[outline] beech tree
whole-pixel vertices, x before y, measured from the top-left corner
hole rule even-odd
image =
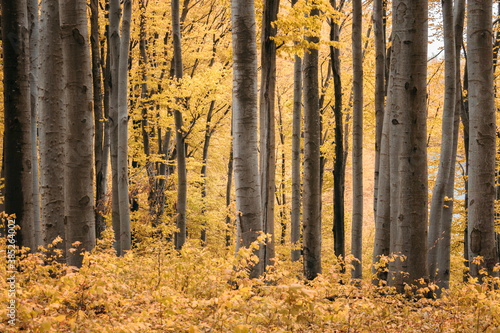
[[[32,149],[31,136],[30,85],[29,81],[30,67],[29,38],[27,6],[27,1],[1,1],[2,23],[2,38],[4,82],[4,159],[5,181],[5,209],[7,214],[16,214],[15,222],[21,229],[16,232],[16,247],[24,246],[29,247],[32,251],[36,250],[35,233],[33,218],[34,213],[33,202]]]
[[[395,223],[397,227],[396,253],[403,255],[404,259],[392,272],[395,278],[390,282],[402,292],[404,284],[415,284],[419,279],[428,277],[427,258],[427,205],[428,201],[427,182],[427,88],[427,39],[428,5],[427,0],[398,0],[393,2],[393,30],[391,64],[391,79],[389,88],[394,96],[390,99],[392,114],[390,136],[391,181],[397,188],[391,190],[391,223]],[[397,177],[392,176],[397,170]],[[397,164],[397,169],[391,168]]]
[[[64,101],[64,81],[62,80],[64,67],[60,29],[60,21],[59,0],[48,0],[41,3],[40,29],[39,92],[38,98],[39,112],[39,140],[41,180],[41,207],[43,227],[43,242],[44,246],[50,245],[58,235],[63,241],[54,247],[62,251],[61,261],[66,261],[66,230],[64,221],[65,213],[65,189],[64,174],[65,164],[60,162],[65,159],[66,125],[66,115]]]
[[[492,0],[484,0],[480,1],[467,1],[467,24],[468,78],[469,82],[468,91],[469,109],[470,113],[469,124],[470,143],[469,148],[469,171],[468,184],[469,218],[468,226],[470,274],[474,277],[482,278],[480,270],[484,268],[489,275],[496,275],[493,269],[497,261],[495,243],[494,212],[495,200],[495,183],[496,117],[493,86],[492,13]],[[478,255],[482,257],[481,262],[475,260]]]
[[[256,241],[263,228],[262,222],[261,195],[258,166],[257,123],[258,119],[257,80],[257,55],[255,21],[255,9],[253,0],[231,0],[231,7],[233,51],[233,150],[237,219],[241,230],[241,242],[243,247],[249,247],[252,242]],[[262,246],[254,252],[260,261],[251,268],[250,277],[257,277],[262,273],[263,267]]]
[[[123,15],[120,34],[120,27],[121,9],[119,0],[110,0],[109,38],[110,48],[110,65],[111,83],[109,108],[110,134],[110,151],[112,170],[112,223],[115,236],[115,249],[119,255],[130,249],[131,245],[130,214],[128,186],[128,90],[128,59],[130,38],[131,0],[124,1],[123,8]]]
[[[351,251],[356,260],[352,263],[354,268],[352,274],[352,279],[361,279],[362,275],[362,238],[363,216],[363,156],[362,152],[363,148],[363,81],[362,42],[362,4],[361,0],[353,0],[352,46],[353,50],[353,205],[352,234]]]
[[[293,123],[292,146],[292,200],[291,223],[291,243],[293,247],[299,246],[300,235],[301,189],[301,174],[300,170],[301,166],[300,150],[301,136],[301,122],[302,118],[301,114],[302,104],[302,59],[296,54],[294,58],[294,79],[293,102]],[[296,261],[300,259],[301,251],[298,249],[292,249],[291,254],[292,261]],[[292,7],[296,4],[298,0],[292,0]]]
[[[303,94],[304,102],[304,159],[303,212],[303,256],[304,274],[307,279],[311,280],[321,273],[321,214],[320,210],[321,204],[320,165],[320,121],[319,100],[318,77],[318,49],[314,46],[305,50],[303,62],[304,80],[303,78],[304,90]],[[306,39],[309,43],[318,45],[319,41],[319,36],[307,36]],[[319,15],[319,9],[313,5],[316,3],[312,1],[313,6],[310,12],[311,17]]]
[[[65,152],[66,158],[64,173],[65,188],[64,195],[65,199],[66,239],[68,247],[72,247],[75,242],[79,242],[76,246],[76,251],[68,251],[68,265],[80,267],[83,259],[82,251],[91,251],[95,245],[95,224],[93,182],[93,115],[91,82],[91,69],[87,17],[86,1],[80,0],[68,0],[60,3],[60,10],[64,68],[64,99],[67,117],[66,126],[67,131]]]

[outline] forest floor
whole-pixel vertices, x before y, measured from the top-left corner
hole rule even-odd
[[[237,259],[229,252],[217,254],[189,241],[180,253],[173,251],[165,241],[158,240],[142,244],[122,257],[116,257],[112,245],[112,236],[108,233],[91,255],[87,255],[80,271],[56,263],[43,265],[39,255],[30,255],[21,260],[22,273],[16,273],[16,324],[11,326],[7,315],[9,300],[5,266],[1,266],[0,286],[5,292],[0,294],[0,332],[7,332],[500,332],[500,292],[474,283],[455,283],[436,300],[416,296],[410,297],[396,294],[389,288],[373,287],[368,276],[359,285],[351,283],[348,274],[341,274],[339,262],[326,263],[320,276],[312,282],[301,280],[301,264],[288,261],[288,250],[278,246],[277,265],[260,280],[248,280],[243,269],[251,257],[251,253],[243,251]],[[421,293],[427,293],[433,285],[422,288]]]

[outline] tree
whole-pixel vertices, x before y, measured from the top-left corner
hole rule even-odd
[[[4,148],[5,188],[5,209],[8,214],[16,214],[15,222],[21,228],[16,234],[16,247],[26,246],[34,252],[36,244],[33,217],[34,212],[33,205],[32,146],[31,141],[31,106],[29,75],[30,71],[30,62],[27,7],[26,0],[19,1],[1,1],[2,21],[2,26],[4,85]]]
[[[107,127],[105,126],[106,120],[103,113],[102,92],[102,80],[101,61],[99,45],[99,7],[98,0],[92,0],[90,3],[91,16],[90,20],[91,26],[91,34],[90,38],[91,46],[92,68],[93,101],[94,111],[94,126],[95,136],[94,140],[95,168],[95,179],[96,189],[95,202],[96,208],[95,212],[96,226],[96,237],[100,238],[102,233],[106,228],[106,223],[99,207],[105,199],[107,184],[107,171],[108,163],[107,163],[109,151],[105,142]]]
[[[362,276],[362,267],[361,263],[362,257],[362,237],[363,215],[363,156],[362,152],[363,148],[363,82],[362,43],[362,4],[361,0],[353,0],[352,44],[353,48],[353,147],[353,209],[352,232],[352,254],[358,260],[353,262],[352,279],[360,279]]]
[[[321,273],[321,214],[320,210],[321,202],[320,167],[320,120],[319,101],[318,78],[318,51],[317,46],[319,42],[319,36],[307,36],[306,40],[313,45],[305,51],[303,62],[304,106],[304,182],[303,189],[304,193],[303,198],[303,256],[304,274],[307,279],[311,280]],[[310,17],[319,16],[319,10],[313,1]]]
[[[130,249],[131,245],[130,214],[128,186],[128,115],[128,83],[128,60],[130,37],[131,1],[124,1],[121,31],[121,37],[119,32],[121,12],[120,2],[116,0],[110,0],[110,20],[109,29],[111,86],[109,111],[110,131],[110,151],[112,170],[112,223],[115,236],[115,249],[119,255]]]
[[[469,132],[470,137],[469,154],[470,165],[468,182],[469,206],[469,224],[468,229],[469,247],[470,276],[482,278],[480,270],[484,268],[489,275],[496,275],[493,270],[497,261],[496,257],[494,223],[495,189],[495,181],[496,123],[493,87],[492,12],[492,0],[487,0],[481,1],[468,1],[467,14],[468,78],[469,82],[468,93],[470,115]],[[474,260],[478,255],[482,257],[481,264]]]
[[[428,11],[427,0],[410,1],[406,0],[393,1],[393,28],[390,89],[394,96],[390,99],[392,114],[390,135],[391,183],[396,184],[396,193],[391,189],[391,223],[395,223],[397,227],[396,252],[404,256],[404,261],[399,264],[393,272],[395,279],[390,282],[402,293],[404,284],[415,284],[419,279],[428,277],[427,260],[427,205],[428,201],[427,182],[427,111],[426,107],[427,95],[427,31]],[[393,165],[397,165],[397,169],[392,169]],[[397,177],[392,176],[397,170]]]
[[[345,178],[345,172],[343,134],[342,96],[342,86],[340,68],[340,52],[339,47],[330,46],[330,57],[332,66],[334,85],[334,92],[335,102],[334,106],[335,128],[335,148],[334,177],[334,220],[333,224],[334,246],[334,251],[336,257],[345,259],[345,241],[344,218],[344,200]],[[339,37],[340,31],[338,23],[332,19],[330,30],[330,41],[339,42]],[[336,0],[330,0],[330,3],[335,10],[341,11],[344,1],[342,1],[337,8]]]
[[[177,108],[174,112],[176,131],[177,168],[178,179],[177,200],[177,227],[179,231],[176,234],[176,248],[179,249],[184,245],[186,238],[186,212],[187,190],[187,180],[186,157],[182,113]],[[183,76],[183,68],[181,42],[180,17],[179,19],[180,10],[179,5],[179,0],[172,0],[172,27],[173,33],[174,55],[175,78],[180,81]],[[182,99],[177,99],[179,103]]]
[[[387,177],[390,175],[388,161],[388,149],[382,158],[382,147],[388,148],[387,142],[388,134],[388,123],[384,128],[385,108],[385,97],[386,93],[385,88],[386,46],[386,42],[384,18],[386,1],[382,0],[374,0],[373,23],[375,39],[376,70],[375,81],[375,116],[376,120],[375,151],[374,197],[375,237],[373,256],[373,273],[378,273],[376,265],[382,256],[388,256],[390,245],[390,225],[388,213],[381,215],[382,211],[378,209],[379,205],[383,205],[384,202],[389,202],[389,183]],[[378,280],[387,280],[386,274],[379,273],[373,282],[378,284]],[[382,168],[382,159],[385,159],[385,163],[384,168]],[[383,192],[382,202],[379,201],[379,197]],[[387,131],[383,140],[383,129]],[[379,180],[384,176],[384,181]],[[381,191],[382,187],[386,191]],[[384,145],[381,144],[384,139]]]
[[[43,242],[44,246],[51,244],[57,236],[61,237],[62,241],[54,248],[62,251],[61,261],[66,261],[66,235],[65,218],[64,172],[65,166],[64,162],[66,135],[66,116],[63,97],[64,91],[63,70],[64,66],[60,25],[59,0],[54,0],[43,1],[41,7],[40,33],[39,86],[39,136],[41,183],[41,205],[43,228]]]
[[[302,89],[302,59],[296,54],[294,58],[294,75],[293,110],[293,123],[292,146],[292,200],[291,223],[291,243],[293,247],[297,247],[299,245],[300,237],[300,222],[301,200],[301,174],[300,170],[301,166],[300,150],[301,132],[301,127]],[[292,249],[291,256],[293,261],[299,260],[301,252],[299,249]],[[292,7],[296,4],[298,0],[292,0]]]
[[[263,221],[263,228],[266,233],[271,235],[271,239],[267,241],[264,251],[264,266],[271,265],[275,255],[274,208],[276,186],[275,185],[276,154],[275,151],[275,102],[276,80],[276,44],[272,38],[276,35],[277,28],[271,24],[277,20],[277,16],[279,8],[279,0],[265,0],[262,21],[261,46],[261,64],[262,68],[260,98],[260,164],[262,207]]]
[[[255,21],[255,9],[253,0],[231,0],[233,51],[233,149],[237,218],[241,229],[242,247],[249,247],[258,237],[263,228],[262,224],[261,195],[258,165],[257,126],[257,55]],[[259,258],[259,262],[251,268],[250,277],[257,277],[262,273],[263,265],[261,248],[253,252]]]
[[[93,183],[93,115],[91,81],[91,68],[86,9],[86,1],[80,0],[68,0],[60,3],[60,11],[64,69],[63,75],[65,80],[65,106],[67,117],[66,127],[67,131],[65,152],[66,156],[64,172],[65,186],[65,214],[67,245],[69,247],[76,242],[80,242],[76,251],[69,251],[67,263],[72,266],[81,266],[84,251],[91,251],[95,245],[95,225]]]
[[[37,0],[28,0],[29,38],[30,62],[30,78],[31,120],[31,136],[32,156],[33,196],[33,208],[34,210],[33,219],[35,238],[35,249],[42,244],[42,237],[40,209],[40,192],[39,173],[37,121],[38,116],[37,112],[38,76],[39,39],[39,9]]]

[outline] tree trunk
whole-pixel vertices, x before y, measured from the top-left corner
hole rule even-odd
[[[334,90],[335,104],[334,108],[335,126],[335,158],[333,175],[334,177],[334,220],[333,224],[334,246],[334,252],[336,257],[340,259],[345,259],[345,240],[344,217],[344,198],[345,178],[343,136],[342,94],[342,86],[340,74],[340,50],[330,45],[330,56],[332,64],[333,77],[334,81]],[[339,26],[337,22],[332,21],[330,31],[330,41],[339,42]],[[330,0],[331,6],[337,10],[336,0]]]
[[[39,42],[39,9],[37,0],[28,0],[28,7],[29,40],[30,60],[30,77],[31,119],[31,141],[32,149],[33,203],[34,213],[33,217],[35,244],[34,250],[37,250],[38,246],[42,245],[42,236],[40,212],[40,192],[39,173],[37,121],[38,117],[38,97],[38,72]]]
[[[226,207],[227,211],[226,220],[226,246],[227,248],[231,245],[230,240],[231,239],[229,231],[230,230],[231,230],[230,224],[231,226],[231,213],[230,209],[231,201],[231,192],[233,172],[233,148],[231,144],[230,156],[229,154],[229,156],[227,176],[226,191]],[[239,239],[237,237],[235,242],[239,243]]]
[[[62,42],[60,31],[59,0],[50,0],[42,2],[41,10],[40,31],[40,47],[39,110],[40,114],[39,121],[40,168],[41,172],[41,202],[43,229],[43,242],[44,246],[50,245],[57,236],[62,237],[62,242],[56,245],[54,249],[62,250],[62,257],[56,258],[62,262],[66,262],[66,237],[64,213],[64,166],[66,127],[66,118],[63,97],[64,93],[63,70]]]
[[[449,204],[453,205],[452,201],[445,198],[453,198],[453,192],[448,192],[452,165],[454,170],[455,162],[452,158],[457,155],[454,151],[454,139],[456,96],[456,68],[455,43],[453,17],[453,0],[447,0],[442,2],[445,55],[445,84],[444,101],[442,123],[442,134],[440,160],[438,172],[432,195],[429,222],[428,255],[429,273],[432,280],[440,281],[436,280],[437,268],[442,267],[437,260],[440,247],[440,243],[447,242],[446,237],[451,236],[444,233],[443,215],[444,211]]]
[[[262,70],[261,74],[260,105],[260,167],[263,227],[264,232],[271,235],[264,247],[264,266],[273,265],[275,254],[274,209],[275,195],[276,190],[275,181],[276,158],[275,154],[275,100],[276,78],[276,44],[272,39],[276,34],[277,28],[272,26],[272,22],[276,21],[279,8],[279,0],[265,0],[262,19],[261,46],[261,62]]]
[[[175,110],[174,114],[176,130],[177,169],[178,177],[177,204],[177,227],[179,231],[176,234],[176,248],[181,249],[186,240],[186,214],[187,192],[187,173],[186,166],[185,145],[182,114],[179,110]],[[181,44],[180,16],[179,0],[172,0],[172,22],[174,53],[174,58],[175,76],[177,80],[181,80],[183,76],[183,66]],[[178,99],[178,103],[182,100]]]
[[[399,140],[399,147],[397,155],[391,155],[391,159],[398,160],[397,185],[396,198],[391,198],[391,204],[395,201],[395,215],[391,216],[392,223],[396,222],[398,231],[396,246],[396,251],[406,257],[394,273],[396,279],[391,281],[398,291],[403,292],[405,284],[415,285],[420,278],[428,278],[427,253],[427,217],[428,203],[426,130],[427,112],[426,107],[427,93],[426,89],[427,69],[427,35],[428,7],[427,0],[400,0],[393,2],[393,35],[391,69],[394,74],[390,88],[393,92],[392,104],[391,108],[395,111],[392,119],[391,140]]]
[[[204,215],[206,214],[207,204],[206,200],[207,194],[207,175],[208,155],[208,151],[210,143],[211,135],[212,131],[210,125],[215,104],[215,99],[210,104],[209,110],[207,115],[205,133],[205,137],[202,155],[202,159],[203,163],[201,171],[201,175],[203,179],[202,190],[201,195],[203,203],[202,214]],[[206,225],[207,223],[205,219],[201,233],[201,237],[202,245],[205,246],[207,241],[206,235]]]
[[[320,179],[320,124],[319,101],[318,78],[318,49],[310,48],[305,51],[303,64],[304,68],[304,161],[303,232],[303,242],[304,274],[307,279],[311,280],[317,277],[321,272],[321,225],[320,208],[321,202]],[[316,44],[319,43],[319,37],[306,37],[307,42]],[[311,17],[319,15],[319,10],[315,8],[311,10],[310,15]]]
[[[7,214],[16,214],[15,224],[21,227],[15,238],[17,247],[29,247],[31,251],[35,251],[35,233],[33,219],[34,210],[33,205],[32,147],[31,140],[30,83],[29,84],[30,62],[27,5],[26,0],[18,1],[1,1],[4,81],[4,154],[5,176],[5,208]]]
[[[75,247],[77,251],[68,251],[68,265],[80,267],[83,259],[83,251],[91,251],[95,246],[95,224],[93,182],[93,115],[91,81],[91,68],[88,36],[86,0],[69,0],[61,2],[60,12],[63,52],[65,87],[65,108],[67,113],[66,162],[64,173],[65,183],[65,217],[67,237],[67,248]],[[79,245],[73,245],[79,241]]]
[[[438,266],[437,278],[438,284],[441,288],[449,288],[450,272],[451,236],[451,232],[453,213],[455,170],[460,119],[460,113],[462,109],[462,89],[460,79],[460,52],[463,41],[463,32],[465,9],[465,0],[457,0],[455,3],[453,18],[454,39],[453,43],[455,59],[455,84],[456,84],[454,100],[454,108],[453,149],[452,162],[450,166],[449,178],[446,192],[449,193],[451,200],[444,202],[444,208],[442,218],[442,225],[443,241],[439,243],[437,260]]]
[[[258,167],[259,167],[257,138],[258,113],[257,76],[257,59],[255,9],[253,0],[232,0],[231,5],[233,52],[233,132],[234,164],[237,220],[241,229],[242,247],[248,247],[257,240],[261,231],[263,231],[261,203],[261,190]],[[259,259],[258,263],[250,268],[250,278],[258,277],[263,271],[263,252],[260,248],[253,251]]]
[[[108,170],[104,169],[103,160],[104,156],[107,152],[104,151],[104,141],[105,121],[103,113],[102,94],[102,85],[101,64],[99,44],[99,7],[98,0],[91,0],[90,4],[91,16],[91,34],[90,38],[91,44],[93,91],[94,115],[94,128],[95,132],[94,145],[95,164],[96,184],[96,205],[95,209],[96,229],[96,238],[101,238],[101,234],[106,228],[106,222],[99,208],[101,202],[105,200],[106,188],[105,180],[106,180],[105,174]]]
[[[493,269],[496,263],[494,220],[495,186],[496,119],[493,90],[492,27],[492,0],[483,1],[468,1],[468,20],[467,27],[469,93],[470,120],[469,127],[470,140],[469,153],[470,160],[469,179],[469,224],[468,228],[470,273],[472,277],[482,278],[481,269],[485,269],[489,276],[498,275]],[[474,261],[477,256],[482,256],[482,263]]]
[[[301,114],[302,102],[302,59],[297,55],[295,55],[294,64],[294,82],[293,105],[292,156],[292,200],[291,223],[291,243],[292,247],[291,256],[292,261],[299,261],[301,254],[301,250],[296,248],[300,246],[300,231],[301,193],[301,174],[300,170],[301,166],[300,152],[301,130],[301,122],[302,118]],[[292,0],[292,5],[296,4],[298,0]]]
[[[354,268],[351,273],[353,279],[362,279],[362,238],[363,216],[363,156],[362,152],[363,148],[363,74],[362,51],[362,4],[361,0],[353,0],[352,46],[353,50],[353,210],[352,231],[351,252],[356,260],[352,264]]]
[[[129,51],[130,39],[130,33],[132,5],[132,0],[125,0],[123,3],[123,12],[121,32],[120,55],[118,69],[118,137],[117,165],[118,179],[118,191],[120,222],[120,249],[122,254],[131,249],[131,231],[130,218],[129,195],[128,164],[128,68]]]
[[[386,93],[385,86],[386,47],[385,24],[384,20],[386,5],[386,1],[382,0],[374,0],[373,24],[375,39],[376,66],[375,87],[375,110],[376,126],[375,151],[374,200],[375,236],[372,273],[378,273],[373,282],[376,284],[381,280],[387,281],[387,274],[378,269],[376,265],[379,261],[381,256],[388,256],[390,244],[389,214],[388,210],[390,199],[389,183],[388,144],[388,135],[389,123],[384,122],[386,115],[384,111],[385,107],[385,99]],[[378,210],[379,205],[386,210],[382,211]],[[379,204],[379,196],[383,202]]]
[[[121,17],[121,9],[119,0],[110,0],[109,19],[109,30],[108,37],[110,60],[110,77],[109,116],[110,148],[110,154],[112,177],[112,225],[115,239],[114,248],[118,255],[122,254],[120,237],[121,233],[120,219],[118,181],[118,103],[119,83],[118,79],[120,50],[120,34],[119,30]]]

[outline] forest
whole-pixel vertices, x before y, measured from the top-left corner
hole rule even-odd
[[[500,109],[498,60],[500,44],[500,0],[474,0],[1,0],[1,132],[0,217],[1,225],[0,332],[500,332],[500,129],[496,119]]]

